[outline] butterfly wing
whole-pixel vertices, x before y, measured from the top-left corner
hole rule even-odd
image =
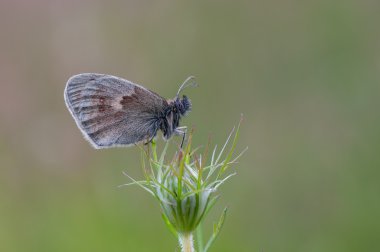
[[[73,76],[68,80],[65,91],[65,101],[68,108],[81,131],[87,140],[97,149],[119,146],[126,146],[140,142],[148,141],[155,136],[159,126],[157,120],[160,114],[168,104],[166,100],[157,94],[143,87],[124,79],[109,75],[86,73]]]

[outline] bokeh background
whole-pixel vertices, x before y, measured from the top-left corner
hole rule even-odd
[[[243,112],[244,118],[238,149],[250,148],[235,168],[238,174],[220,189],[221,198],[205,226],[207,235],[224,206],[229,207],[226,223],[212,251],[346,251],[380,251],[380,112],[380,5],[378,1],[330,1],[203,1],[98,1],[51,0],[19,1],[1,0],[0,8],[0,251],[178,251],[177,243],[162,221],[159,207],[152,197],[137,187],[117,187],[130,181],[122,174],[123,170],[135,178],[142,178],[138,148],[116,149],[96,151],[84,140],[64,104],[63,92],[66,81],[72,75],[83,72],[96,72],[117,75],[141,84],[169,98],[174,96],[178,87],[187,76],[195,74],[200,88],[185,90],[193,102],[193,110],[182,124],[196,127],[195,144],[204,145],[211,134],[214,144],[221,144]]]

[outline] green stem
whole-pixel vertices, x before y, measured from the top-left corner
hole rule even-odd
[[[203,252],[204,251],[203,234],[202,223],[201,221],[198,225],[197,229],[196,230],[196,239],[198,246],[197,245],[198,249],[199,252]]]
[[[192,233],[187,233],[185,234],[180,234],[179,237],[179,241],[181,246],[182,252],[195,252],[195,250],[193,244],[193,237]]]
[[[152,148],[152,152],[154,161],[157,162],[158,162],[157,152],[156,148],[156,144],[155,140],[152,140],[151,144]]]

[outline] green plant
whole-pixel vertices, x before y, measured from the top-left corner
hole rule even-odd
[[[221,150],[217,154],[217,145],[212,152],[210,161],[207,165],[209,142],[203,154],[198,154],[199,148],[192,149],[192,144],[193,130],[190,134],[186,145],[183,149],[179,148],[172,159],[168,162],[166,159],[169,142],[167,143],[159,156],[158,153],[156,143],[152,142],[151,146],[147,150],[141,149],[141,162],[145,177],[144,181],[136,181],[127,174],[124,174],[132,180],[128,185],[138,185],[157,199],[162,209],[162,216],[168,227],[178,239],[183,252],[190,252],[194,251],[193,235],[196,230],[198,249],[199,252],[206,252],[216,239],[223,225],[227,212],[227,208],[225,208],[219,220],[214,226],[212,236],[204,246],[203,241],[202,229],[200,225],[207,214],[217,201],[218,197],[215,193],[219,187],[236,173],[227,173],[229,167],[234,164],[247,148],[236,157],[233,157],[239,135],[240,121],[237,128],[232,130]],[[225,150],[230,142],[233,137],[231,146],[228,152]]]

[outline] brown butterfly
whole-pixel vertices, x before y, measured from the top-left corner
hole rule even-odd
[[[195,86],[194,77],[190,76],[180,87],[175,98],[171,100],[167,100],[156,93],[136,84],[124,79],[110,75],[91,73],[83,73],[71,77],[68,81],[64,93],[65,102],[77,125],[85,137],[91,144],[96,149],[128,146],[139,143],[149,143],[156,135],[159,129],[162,131],[164,139],[168,139],[174,134],[178,134],[183,135],[182,144],[185,134],[186,127],[179,127],[179,122],[182,116],[185,116],[191,109],[191,103],[187,96],[179,97],[179,93],[185,88],[189,86]]]

